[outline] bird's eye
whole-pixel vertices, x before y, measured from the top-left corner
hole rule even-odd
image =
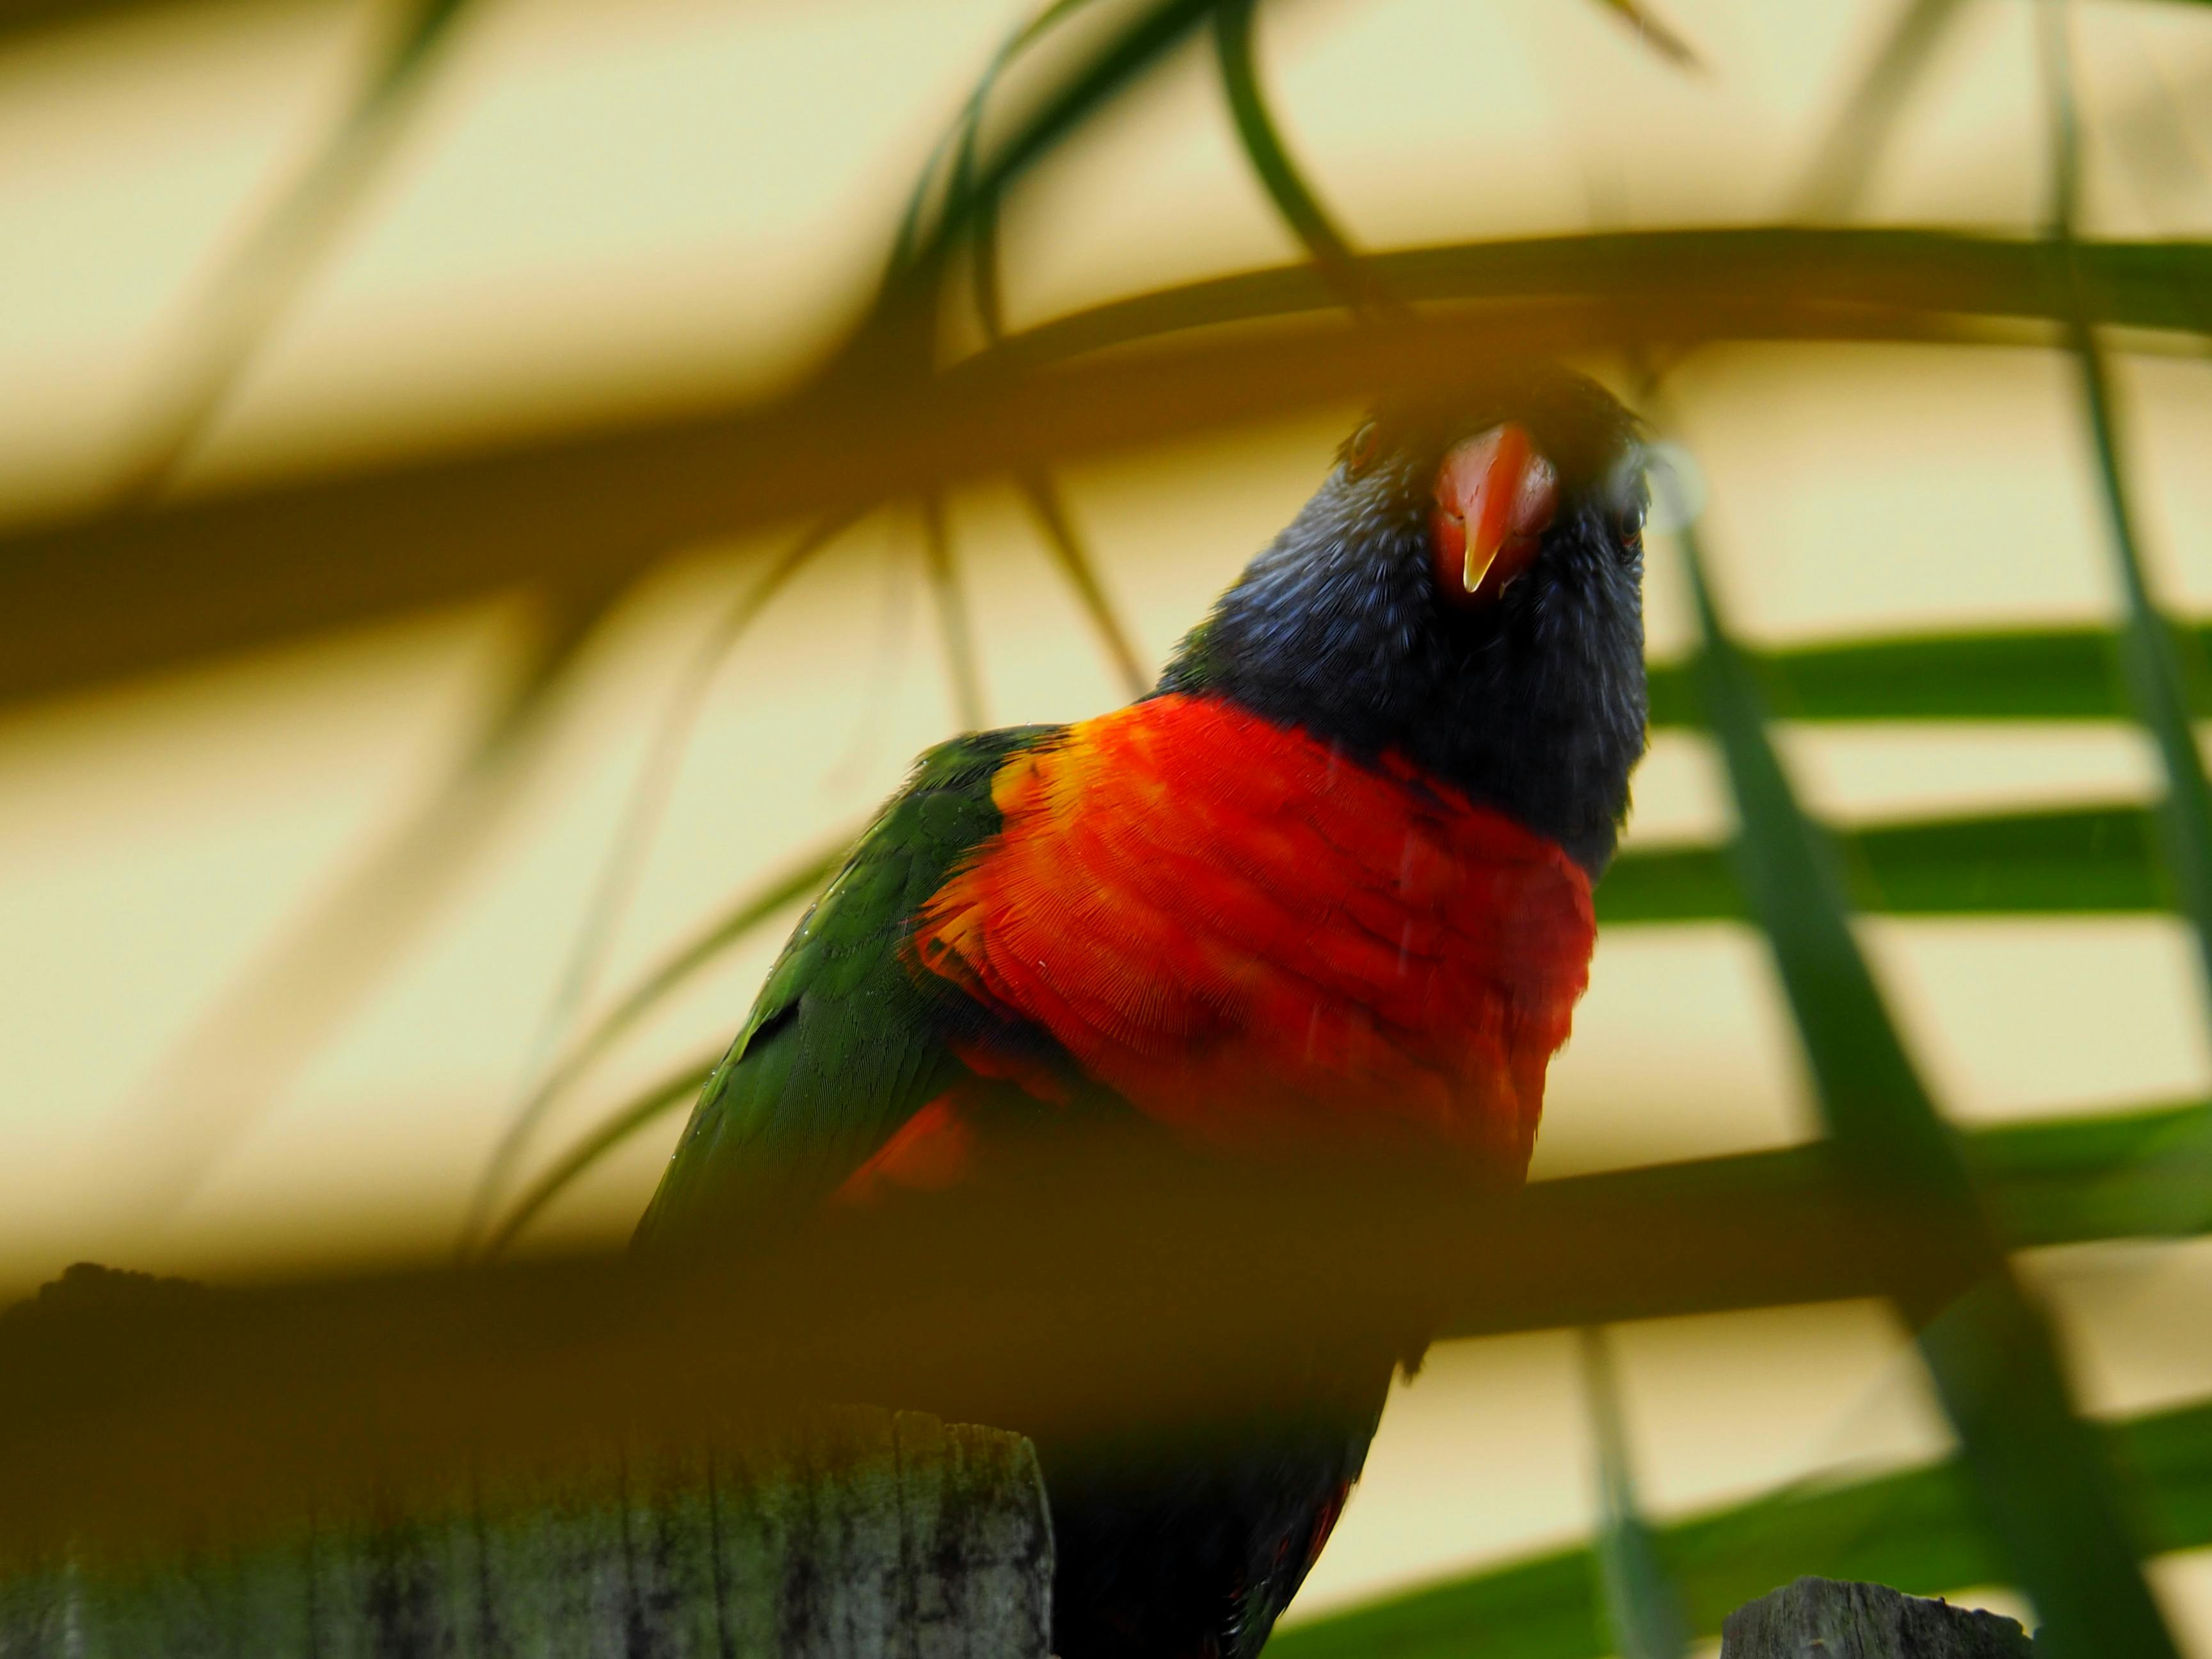
[[[1624,550],[1632,551],[1639,550],[1648,510],[1648,500],[1639,489],[1616,509],[1613,528],[1617,540]]]
[[[1347,473],[1355,476],[1364,471],[1373,461],[1380,449],[1380,435],[1377,423],[1371,420],[1363,424],[1352,435],[1346,447],[1345,458]]]

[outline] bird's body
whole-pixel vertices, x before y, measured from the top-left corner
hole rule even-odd
[[[1610,854],[1643,734],[1639,543],[1624,513],[1641,505],[1626,416],[1596,387],[1554,372],[1463,416],[1404,411],[1364,428],[1322,491],[1187,641],[1152,697],[1084,723],[971,734],[929,752],[793,937],[697,1109],[640,1234],[654,1244],[757,1234],[828,1205],[987,1180],[995,1144],[1118,1116],[1193,1154],[1232,1160],[1340,1148],[1448,1165],[1475,1192],[1518,1184],[1534,1140],[1547,1061],[1565,1038],[1594,941],[1589,883]],[[1054,1649],[1065,1659],[1239,1659],[1255,1652],[1322,1546],[1363,1461],[1401,1344],[1339,1346],[1326,1330],[1279,1359],[1282,1386],[1249,1416],[1042,1447],[1059,1547]]]

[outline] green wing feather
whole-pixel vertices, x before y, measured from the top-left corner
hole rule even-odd
[[[1000,829],[990,781],[1005,758],[1055,733],[1059,727],[1028,726],[965,736],[927,750],[786,945],[732,1047],[708,1081],[636,1236],[641,1247],[709,1236],[755,1237],[819,1202],[962,1071],[946,1036],[957,1017],[956,989],[915,981],[901,957],[914,917],[963,856]]]

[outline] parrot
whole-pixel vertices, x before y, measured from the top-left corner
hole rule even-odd
[[[795,930],[698,1099],[635,1236],[643,1251],[749,1237],[834,1206],[921,1192],[948,1202],[991,1170],[993,1148],[1076,1115],[1117,1117],[1204,1158],[1262,1160],[1289,1146],[1395,1149],[1489,1192],[1521,1185],[1534,1145],[1549,1060],[1566,1041],[1595,942],[1591,889],[1617,848],[1647,730],[1642,588],[1647,489],[1640,422],[1595,380],[1549,364],[1492,374],[1480,388],[1383,398],[1341,444],[1318,489],[1181,642],[1148,695],[1096,718],[961,734],[925,752]],[[1051,1634],[1058,1659],[1251,1659],[1313,1565],[1360,1473],[1397,1367],[1418,1364],[1424,1333],[1411,1351],[1285,1353],[1282,1406],[1182,1435],[1151,1425],[1038,1449],[1055,1546]]]

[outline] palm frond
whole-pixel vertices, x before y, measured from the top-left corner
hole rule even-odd
[[[453,767],[408,818],[227,990],[212,1011],[162,1058],[147,1097],[124,1111],[114,1132],[137,1188],[127,1210],[134,1227],[163,1223],[260,1119],[417,940],[465,876],[513,819],[574,687],[577,660],[612,597],[580,597],[550,610],[515,676]]]
[[[1195,325],[1336,310],[1340,301],[1310,264],[1194,285],[1030,330],[952,371],[922,382],[888,374],[850,392],[815,385],[769,401],[447,456],[382,461],[337,477],[261,479],[131,515],[17,526],[0,534],[0,700],[41,695],[533,583],[552,569],[610,584],[628,579],[675,547],[839,505],[848,508],[1134,442],[1167,442],[1240,421],[1360,400],[1384,383],[1419,389],[1525,356],[1717,339],[2043,341],[2075,304],[2042,242],[1940,233],[1753,229],[1603,234],[1376,256],[1376,273],[1408,301],[1481,298],[1479,311],[1447,310],[1406,329],[1211,330]],[[2082,300],[2100,324],[2212,332],[2212,247],[2190,242],[2082,246]],[[1161,335],[1143,355],[1097,349]],[[871,456],[865,479],[848,459]]]
[[[652,1265],[620,1253],[571,1254],[522,1266],[283,1275],[198,1299],[169,1320],[157,1308],[84,1324],[82,1342],[42,1346],[11,1316],[0,1328],[0,1480],[16,1501],[0,1510],[0,1555],[98,1529],[118,1539],[166,1537],[220,1492],[226,1514],[276,1513],[345,1482],[449,1481],[456,1460],[556,1455],[582,1432],[696,1434],[699,1422],[820,1397],[961,1397],[979,1420],[1054,1421],[1234,1399],[1256,1332],[1285,1340],[1311,1330],[1318,1295],[1386,1330],[1419,1310],[1447,1310],[1443,1335],[1540,1328],[1869,1294],[1927,1272],[1932,1216],[1867,1212],[1826,1145],[1779,1153],[1542,1183],[1515,1206],[1470,1206],[1453,1192],[1317,1170],[1312,1182],[1205,1173],[1202,1187],[1163,1191],[1157,1164],[1127,1172],[1110,1157],[1086,1157],[1013,1188],[925,1212],[848,1214],[842,1226],[776,1240],[742,1266],[708,1258]],[[2193,1167],[2164,1157],[2188,1115],[2168,1112],[2014,1141],[2008,1166],[2028,1188],[2027,1211],[2062,1228],[2089,1224],[2114,1194],[2136,1227],[2137,1173],[2187,1187],[2203,1217],[2206,1109],[2199,1106]],[[1155,1250],[1103,1257],[1094,1240],[1127,1232],[1137,1216]],[[1696,1621],[1716,1618],[1692,1573],[1668,1557]],[[679,1074],[660,1092],[679,1105],[696,1078]],[[1342,1231],[1312,1224],[1322,1194]],[[2149,1542],[2169,1547],[2164,1519],[2151,1510]],[[1584,1610],[1592,1590],[1587,1556],[1578,1561]]]
[[[2133,712],[2118,678],[2118,644],[2110,629],[2063,628],[1889,636],[1742,654],[1770,708],[1778,716],[1801,721],[2063,721],[2123,720]],[[1702,725],[1690,663],[1655,661],[1649,671],[1652,726],[1656,729]],[[2195,716],[2212,716],[2212,695],[2194,678],[2184,684]],[[2184,635],[2195,650],[2212,645],[2212,629],[2199,624]]]
[[[1838,220],[1849,216],[1878,165],[1899,115],[1930,68],[1940,46],[1963,10],[1961,0],[1906,0],[1901,15],[1859,79],[1818,149],[1790,204],[1790,217],[1807,221]]]
[[[1692,526],[1680,532],[1702,634],[1699,688],[1725,757],[1742,825],[1736,845],[1742,880],[1776,961],[1838,1153],[1868,1205],[1920,1204],[1942,1218],[1929,1231],[1925,1275],[1893,1287],[1959,1439],[1984,1518],[2003,1547],[2012,1576],[2034,1601],[2045,1622],[2043,1640],[2063,1659],[2118,1653],[2170,1659],[2178,1652],[2144,1579],[2117,1482],[2092,1434],[2075,1414],[2049,1328],[2014,1279],[1986,1220],[1966,1163],[1904,1048],[1848,924],[1848,906],[1830,848],[1801,810],[1765,731],[1756,688],[1721,619]]]
[[[952,690],[955,717],[962,730],[981,730],[986,723],[981,662],[946,525],[943,501],[933,494],[922,497],[920,509],[922,554],[945,652],[945,665]]]
[[[1389,298],[1361,264],[1348,240],[1325,210],[1285,148],[1255,71],[1252,32],[1258,0],[1223,0],[1214,13],[1216,54],[1220,80],[1238,138],[1255,173],[1288,228],[1306,248],[1317,269],[1350,308],[1358,313],[1389,307]]]
[[[349,110],[285,191],[200,290],[173,329],[170,361],[160,365],[161,382],[110,499],[119,503],[138,503],[157,494],[206,433],[267,337],[318,270],[401,137],[429,69],[469,0],[401,0],[392,35]]]
[[[1049,476],[1041,469],[1025,469],[1017,474],[1015,483],[1031,511],[1062,574],[1074,593],[1127,695],[1133,699],[1143,694],[1150,682],[1133,641],[1107,593],[1096,562],[1077,532],[1065,503]]]
[[[983,205],[1001,200],[1014,181],[1128,88],[1205,20],[1217,0],[1144,0],[1101,44],[1071,67],[980,167],[976,167],[966,192],[945,199],[930,232],[912,238],[913,254],[886,288],[878,313],[897,312],[919,284],[923,292],[933,292],[938,271],[965,239],[973,216]],[[1015,40],[1016,52],[1077,10],[1085,0],[1060,0]]]
[[[480,1254],[486,1260],[497,1260],[549,1204],[617,1146],[653,1122],[690,1103],[710,1076],[720,1056],[716,1052],[678,1066],[605,1118],[524,1190],[485,1239]]]
[[[2142,554],[2119,439],[2112,379],[2085,291],[2075,234],[2079,184],[2079,138],[2072,83],[2068,13],[2054,0],[2037,0],[2052,134],[2053,232],[2056,255],[2069,289],[2067,335],[2079,371],[2083,405],[2112,553],[2127,605],[2119,653],[2136,717],[2154,739],[2168,785],[2158,817],[2165,857],[2183,912],[2193,926],[2205,994],[2212,998],[2212,793],[2191,719],[2190,700],[2174,632],[2157,599]]]
[[[1860,910],[1897,915],[2075,915],[2164,911],[2174,902],[2159,855],[2160,839],[2152,812],[2131,805],[2085,805],[2039,811],[1910,820],[1831,832],[1850,899]],[[1600,921],[1608,926],[1754,919],[1729,850],[1717,846],[1629,848],[1614,861],[1595,896]]]
[[[855,514],[831,514],[805,530],[770,567],[744,588],[696,649],[665,704],[563,969],[525,1062],[523,1076],[533,1077],[545,1066],[589,994],[641,868],[675,781],[681,757],[714,678],[732,650],[792,579],[853,523]],[[489,1156],[466,1208],[459,1236],[464,1252],[478,1234],[556,1091],[542,1085],[525,1091],[510,1109],[506,1127]]]
[[[1132,699],[1141,695],[1147,683],[1135,648],[1107,595],[1095,562],[1077,532],[1049,472],[1042,465],[1019,468],[1013,479],[1044,536],[1049,551]],[[980,204],[974,219],[969,257],[974,307],[987,342],[994,348],[1004,341],[1003,309],[999,277],[998,204],[994,200]],[[988,82],[971,98],[969,116],[954,170],[955,189],[964,189],[972,175],[975,143]]]
[[[1970,1476],[1957,1459],[1878,1477],[1795,1489],[1677,1522],[1656,1532],[1656,1551],[1682,1587],[1693,1631],[1710,1638],[1735,1607],[1802,1573],[1887,1584],[1926,1595],[2003,1580],[2008,1565],[1977,1515]],[[1597,1598],[1598,1566],[1590,1548],[1565,1550],[1431,1585],[1287,1629],[1271,1645],[1279,1659],[1459,1659],[1474,1644],[1516,1659],[1601,1659],[1613,1650]],[[2112,1461],[2138,1473],[2160,1551],[2212,1545],[2212,1405],[2195,1404],[2136,1418],[2100,1431]]]
[[[1584,1327],[1579,1334],[1578,1347],[1598,1462],[1598,1525],[1594,1547],[1605,1609],[1620,1659],[1682,1659],[1691,1638],[1677,1589],[1660,1559],[1650,1525],[1638,1505],[1618,1386],[1606,1333],[1601,1328]]]
[[[1094,0],[1058,0],[1011,32],[986,64],[957,115],[933,144],[909,192],[895,234],[884,281],[887,287],[901,278],[915,261],[937,174],[948,153],[956,155],[956,170],[945,190],[954,200],[965,200],[973,186],[975,151],[983,112],[998,82],[1024,52]]]
[[[844,834],[795,862],[667,954],[561,1054],[511,1115],[507,1131],[480,1176],[461,1231],[459,1248],[464,1255],[471,1253],[535,1128],[616,1043],[686,981],[719,960],[793,902],[816,893],[830,880],[846,855],[854,836]],[[595,1156],[571,1154],[562,1163],[580,1175]],[[546,1190],[538,1201],[542,1205],[558,1188]]]
[[[1596,0],[1601,7],[1623,20],[1636,31],[1638,39],[1680,67],[1692,69],[1703,68],[1702,62],[1685,38],[1661,20],[1642,0]]]

